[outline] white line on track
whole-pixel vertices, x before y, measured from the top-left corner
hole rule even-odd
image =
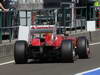
[[[2,65],[6,65],[12,63],[14,63],[14,60],[11,61],[2,63],[0,63],[0,67]]]
[[[95,45],[99,45],[100,43],[100,42],[95,42],[97,43],[93,43],[89,44],[90,46]]]
[[[75,74],[76,75],[82,75],[86,73],[92,72],[98,70],[100,70],[100,67],[90,70],[79,73]]]
[[[14,63],[14,60],[6,62],[3,63],[0,63],[0,67],[2,65],[5,65],[9,64]],[[98,42],[89,44],[91,46],[95,45],[99,45],[100,43],[100,42]]]

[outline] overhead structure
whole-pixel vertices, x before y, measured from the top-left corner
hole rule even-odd
[[[43,7],[43,0],[18,0],[18,10],[27,10],[38,9],[42,9]]]
[[[60,2],[62,1],[58,0],[44,0],[44,2],[43,7],[46,8],[55,8],[60,7]]]
[[[63,2],[75,2],[75,5],[78,6],[86,6],[87,4],[87,0],[42,0],[44,1],[44,5],[43,3],[44,8],[50,8],[54,7],[52,8],[59,7],[60,7],[60,3]],[[92,0],[92,1],[93,1],[94,0]]]

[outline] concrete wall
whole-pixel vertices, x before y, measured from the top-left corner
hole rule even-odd
[[[6,57],[13,56],[14,52],[14,43],[10,43],[8,44],[1,44],[0,47],[0,59],[2,57]]]
[[[87,38],[90,42],[90,43],[95,42],[99,42],[100,40],[100,31],[97,31],[93,32],[87,32],[74,34],[70,35],[72,36],[78,36],[76,37],[82,36],[86,36]]]

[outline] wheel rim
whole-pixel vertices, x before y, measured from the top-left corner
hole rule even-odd
[[[73,60],[77,59],[75,58],[76,56],[75,47],[73,47],[73,53],[72,51],[73,56]]]
[[[73,57],[75,57],[75,50],[73,50]]]
[[[86,48],[86,53],[89,57],[90,55],[90,50],[88,42],[87,41]]]
[[[87,53],[89,57],[90,55],[90,48],[87,48]]]

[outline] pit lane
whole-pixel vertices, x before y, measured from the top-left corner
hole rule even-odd
[[[99,51],[100,47],[100,44],[98,43],[96,44],[91,44],[90,48],[91,50],[91,57],[88,59],[78,59],[73,63],[66,63],[58,62],[60,63],[54,62],[41,63],[33,62],[25,64],[20,64],[18,65],[17,63],[17,65],[14,63],[7,64],[5,65],[1,65],[0,68],[0,74],[3,75],[73,75],[77,73],[92,69],[99,67],[100,67],[100,49]]]

